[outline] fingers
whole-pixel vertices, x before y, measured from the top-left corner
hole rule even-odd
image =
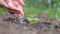
[[[12,0],[3,0],[7,3]]]
[[[4,0],[1,0],[0,3],[2,5],[6,7],[8,7],[8,6]]]
[[[18,2],[21,6],[25,6],[25,2],[24,4],[23,0],[17,0]]]
[[[19,4],[17,0],[13,2],[12,0],[3,0],[1,1],[0,1],[3,6],[7,8],[11,8],[9,9],[20,11],[20,9],[15,6],[18,6]]]
[[[23,17],[24,15],[24,13],[23,12],[11,11],[12,10],[8,11],[13,15],[17,17]]]
[[[20,4],[16,1],[13,1],[9,3],[9,7],[12,9],[18,10],[16,11],[11,11],[14,12],[16,14],[18,14],[16,15],[20,17],[24,16],[24,13],[21,5],[18,5]]]
[[[9,11],[14,13],[12,14],[16,14],[19,18],[20,17],[24,16],[24,13],[22,9],[19,10],[21,11]]]
[[[25,5],[22,0],[20,1],[21,0],[16,1],[8,0],[4,0],[0,1],[0,2],[3,6],[9,10],[12,10],[10,11],[15,13],[13,14],[17,14],[19,17],[24,16],[24,13],[22,9],[22,6]],[[18,3],[18,1],[19,1],[19,2]],[[20,4],[19,5],[19,3],[20,3]]]
[[[20,9],[16,7],[16,5],[17,4],[18,5],[17,1],[16,4],[13,3],[16,3],[14,2],[10,1],[8,4],[9,8],[13,9],[14,10],[20,11]]]

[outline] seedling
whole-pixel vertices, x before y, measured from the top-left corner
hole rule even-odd
[[[36,18],[35,19],[35,15],[32,15],[28,14],[27,17],[29,21],[29,24],[37,24],[38,23],[40,19]]]
[[[40,21],[39,20],[38,18],[28,18],[28,19],[31,25],[32,24],[36,24]]]

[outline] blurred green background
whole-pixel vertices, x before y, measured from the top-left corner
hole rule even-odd
[[[26,5],[24,8],[25,16],[27,14],[31,14],[29,13],[34,14],[38,14],[42,15],[44,12],[48,12],[49,18],[53,18],[60,19],[60,0],[24,0],[24,1]],[[0,13],[6,14],[7,12],[4,8],[0,8]]]

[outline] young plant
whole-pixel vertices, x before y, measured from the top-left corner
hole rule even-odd
[[[27,17],[29,21],[29,24],[37,24],[40,20],[37,18],[35,18],[35,15],[32,15],[28,14]]]

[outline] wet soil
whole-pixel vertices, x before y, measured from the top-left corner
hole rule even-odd
[[[55,19],[50,19],[45,15],[46,16],[41,16],[37,15],[36,17],[40,19],[40,22],[38,24],[34,24],[32,25],[27,23],[25,24],[21,24],[15,21],[14,22],[15,17],[9,14],[6,15],[0,14],[0,34],[60,34],[60,21]],[[55,31],[51,32],[51,25],[52,23],[55,24],[54,30]],[[8,20],[6,20],[7,18]],[[8,19],[8,18],[9,18],[10,19]]]

